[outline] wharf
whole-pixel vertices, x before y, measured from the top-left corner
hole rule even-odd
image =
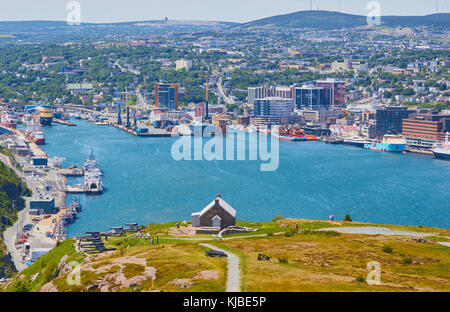
[[[84,173],[83,169],[79,168],[71,168],[73,169],[67,168],[62,168],[61,170],[60,168],[60,173],[64,176],[74,177],[79,176],[83,176],[84,174]]]
[[[58,119],[54,118],[53,121],[54,122],[58,124],[60,124],[70,126],[77,126],[77,124],[73,123],[72,123],[69,121],[64,120],[60,119]]]
[[[408,148],[404,150],[407,152],[414,153],[416,153],[426,155],[434,156],[433,152],[431,151],[426,150],[422,150],[416,149]]]
[[[171,137],[172,135],[171,133],[166,131],[162,129],[158,129],[150,128],[148,133],[138,133],[135,131],[131,129],[129,129],[124,126],[113,123],[111,123],[111,125],[118,129],[122,130],[133,135],[141,137]]]

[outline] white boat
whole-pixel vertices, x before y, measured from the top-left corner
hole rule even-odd
[[[91,146],[91,150],[89,155],[87,159],[85,160],[84,165],[84,171],[86,172],[90,170],[90,169],[94,169],[99,168],[99,163],[97,159],[95,157],[93,153],[93,149]]]
[[[432,150],[433,153],[436,158],[444,159],[446,160],[450,160],[450,150],[449,133],[446,133],[446,138],[444,142],[439,143],[435,144]]]
[[[100,173],[96,169],[85,172],[85,175],[84,186],[87,193],[96,194],[103,193],[102,180]]]

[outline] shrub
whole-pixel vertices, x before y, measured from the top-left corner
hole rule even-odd
[[[365,283],[365,281],[364,277],[360,276],[359,275],[356,279],[356,282],[361,283]]]
[[[280,215],[275,216],[272,220],[272,222],[276,222],[284,219],[284,216]]]
[[[343,221],[353,222],[352,221],[352,219],[349,214],[346,214]]]
[[[291,237],[297,233],[295,229],[291,228],[290,228],[284,233],[285,237]]]
[[[383,245],[382,250],[387,253],[392,253],[393,251],[393,250],[392,246],[388,245]]]
[[[281,257],[279,258],[278,259],[279,263],[287,264],[288,262],[288,258],[286,257]]]
[[[403,259],[403,263],[406,264],[412,264],[412,258],[408,256],[409,257],[404,257]]]

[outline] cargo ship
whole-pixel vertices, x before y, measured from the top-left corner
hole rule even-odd
[[[381,141],[376,141],[370,144],[365,144],[364,147],[366,149],[378,151],[390,152],[401,153],[405,153],[405,147],[406,143],[404,138],[400,135],[393,135],[387,134],[389,135],[385,135]]]
[[[38,107],[39,115],[39,120],[41,125],[44,126],[51,126],[52,124],[54,114],[53,113],[51,109],[46,107]]]
[[[272,136],[281,140],[292,141],[316,141],[319,139],[315,136],[309,135],[304,134],[306,133],[302,130],[303,129],[297,128],[276,127],[272,132]]]
[[[447,132],[445,141],[440,143],[435,144],[432,150],[433,153],[435,157],[441,159],[450,160],[450,151],[449,132],[448,134]]]

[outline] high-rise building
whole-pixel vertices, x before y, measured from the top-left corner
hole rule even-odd
[[[406,107],[402,106],[390,106],[388,107],[381,107],[377,109],[376,114],[376,128],[377,136],[382,136],[388,133],[388,132],[393,133],[402,133],[402,120],[408,118],[410,114],[414,113],[414,111],[410,110]]]
[[[162,108],[170,110],[178,110],[178,84],[163,84],[157,83],[155,86],[155,104],[156,108]]]
[[[254,117],[260,116],[283,117],[288,116],[292,114],[294,109],[294,101],[291,99],[286,99],[279,97],[269,97],[262,99],[255,99],[254,104]]]
[[[189,71],[192,66],[192,61],[183,59],[181,59],[176,61],[176,70],[179,70],[186,69],[186,71]]]
[[[332,78],[328,78],[325,80],[320,80],[316,81],[316,86],[324,89],[324,96],[325,102],[327,107],[331,108],[332,107],[345,107],[345,80],[338,79]]]
[[[253,105],[255,99],[263,99],[269,97],[278,97],[286,99],[293,99],[293,87],[283,86],[262,86],[258,87],[248,87],[248,103]]]
[[[326,105],[328,104],[325,100],[324,93],[324,89],[319,87],[315,87],[314,85],[302,85],[304,86],[295,88],[294,95],[295,105],[297,109],[308,109],[312,110],[325,109],[330,108]]]

